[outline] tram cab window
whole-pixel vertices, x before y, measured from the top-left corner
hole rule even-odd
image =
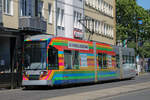
[[[48,69],[59,69],[58,64],[58,50],[55,48],[50,46],[50,48],[48,50]]]
[[[65,50],[64,53],[64,61],[65,69],[79,69],[80,64],[79,59],[79,53],[80,52],[76,51]]]

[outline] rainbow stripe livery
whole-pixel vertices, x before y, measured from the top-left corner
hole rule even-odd
[[[47,51],[46,70],[46,74],[40,73],[42,71],[38,70],[38,72],[39,74],[32,75],[34,74],[28,74],[28,72],[31,70],[25,70],[27,73],[24,73],[23,78],[23,85],[26,86],[33,85],[58,85],[65,84],[78,83],[93,82],[105,80],[116,79],[119,77],[119,74],[117,69],[115,65],[115,58],[112,57],[111,60],[110,66],[107,66],[107,68],[102,68],[98,62],[98,53],[105,54],[112,56],[115,56],[115,54],[111,45],[102,43],[96,43],[96,62],[95,61],[94,51],[94,47],[93,42],[86,41],[74,39],[65,38],[61,37],[52,37],[50,38],[42,39],[40,38],[36,40],[35,38],[34,41],[47,41]],[[66,69],[65,62],[65,50],[73,51],[77,51],[79,52],[80,64],[79,68],[75,69]],[[53,47],[57,49],[58,51],[58,69],[49,69],[49,65],[48,63],[49,59],[48,55],[49,57],[48,51],[50,47]],[[28,39],[24,41],[27,42],[32,42],[33,40]],[[85,60],[83,64],[81,64],[83,59],[84,61],[85,59],[86,57],[86,62]],[[80,57],[83,55],[85,58]],[[95,63],[96,63],[96,65],[98,66],[95,66]]]

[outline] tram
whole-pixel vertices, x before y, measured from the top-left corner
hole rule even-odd
[[[119,68],[117,68],[116,58],[116,54],[111,45],[103,43],[99,43],[95,42],[73,39],[61,37],[55,37],[51,35],[37,35],[29,37],[25,40],[24,49],[24,62],[23,69],[24,67],[22,85],[26,87],[31,86],[48,86],[61,85],[79,83],[95,82],[107,80],[120,79],[120,72]]]
[[[133,48],[129,48],[123,47],[113,46],[113,50],[116,54],[116,67],[119,69],[120,73],[120,79],[124,79],[128,78],[130,79],[134,78],[137,74],[136,70],[135,57],[135,52]]]

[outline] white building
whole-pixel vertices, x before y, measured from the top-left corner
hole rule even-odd
[[[84,38],[84,34],[83,34],[84,32],[83,27],[79,21],[81,19],[83,19],[84,15],[84,0],[56,0],[56,9],[57,7],[56,14],[56,34],[57,36],[61,36],[71,38],[77,38],[82,39]]]

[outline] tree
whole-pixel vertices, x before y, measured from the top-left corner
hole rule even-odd
[[[150,10],[146,10],[140,6],[138,4],[137,6],[136,0],[116,0],[116,18],[117,26],[116,24],[117,34],[117,40],[121,40],[123,42],[125,40],[127,41],[128,47],[130,47],[135,48],[136,52],[136,54],[138,54],[142,57],[150,57],[150,52],[146,52],[147,48],[149,48],[150,50],[150,46],[148,46],[149,39],[150,35]],[[136,35],[138,36],[137,41],[138,39],[139,49],[136,49]],[[139,19],[142,20],[143,24],[138,24]],[[149,47],[146,47],[147,46]]]

